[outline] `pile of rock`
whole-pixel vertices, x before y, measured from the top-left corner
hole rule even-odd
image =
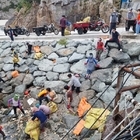
[[[84,63],[90,52],[91,53],[96,54],[95,45],[96,41],[92,40],[81,40],[83,41],[68,40],[66,39],[64,44],[60,43],[62,41],[52,41],[54,42],[40,41],[32,42],[33,46],[39,45],[42,53],[43,53],[43,57],[39,60],[34,59],[34,52],[25,59],[24,54],[27,49],[26,42],[8,42],[4,41],[0,42],[0,62],[1,76],[5,81],[5,83],[1,83],[0,87],[4,90],[0,93],[0,97],[2,101],[2,104],[7,105],[7,100],[12,97],[14,93],[18,93],[22,98],[24,92],[26,88],[30,87],[31,92],[31,96],[35,98],[41,88],[45,87],[45,88],[49,87],[55,90],[59,94],[61,99],[58,105],[59,109],[56,113],[52,114],[51,118],[49,122],[51,126],[45,133],[41,135],[41,139],[45,140],[45,137],[49,138],[53,140],[58,140],[65,135],[68,130],[79,120],[78,116],[74,116],[67,113],[67,109],[62,101],[63,95],[63,87],[67,84],[69,80],[67,76],[68,73],[76,73],[80,74],[81,88],[81,93],[78,95],[74,94],[72,106],[76,112],[78,104],[82,97],[86,97],[91,105],[95,102],[96,98],[100,96],[107,86],[110,86],[106,92],[99,99],[94,106],[98,108],[104,108],[114,97],[116,92],[115,87],[118,79],[114,80],[117,75],[119,70],[118,66],[124,64],[137,62],[140,58],[140,43],[128,43],[127,41],[123,41],[123,52],[118,51],[116,44],[112,43],[108,44],[113,47],[112,48],[109,53],[108,50],[103,52],[101,56],[101,60],[99,64],[101,68],[93,72],[90,79],[85,80],[84,76],[86,72],[86,67]],[[18,53],[20,61],[19,60],[20,67],[16,68],[19,72],[19,76],[14,78],[12,77],[11,73],[14,69],[12,62],[12,55],[11,48],[14,48]],[[18,135],[16,132],[18,128],[17,124],[12,125],[12,121],[10,127],[7,127],[6,130],[9,134],[15,134],[11,139],[12,140],[23,136],[21,131]],[[6,110],[1,111],[0,118],[2,119],[2,123],[6,123],[10,121],[10,116],[5,116]],[[130,81],[129,79],[126,85],[139,84],[140,80],[130,75]],[[139,90],[135,91],[130,91],[125,93],[133,96],[134,92],[136,96],[135,99],[140,102]],[[123,109],[124,103],[122,100],[120,109]],[[74,139],[71,132],[68,139]],[[102,135],[95,133],[97,135],[96,140]],[[25,122],[21,121],[24,130]],[[93,130],[91,138],[93,140]],[[85,134],[83,129],[83,131],[81,135]],[[110,106],[113,107],[113,102]],[[125,79],[126,77],[129,75],[125,75]]]

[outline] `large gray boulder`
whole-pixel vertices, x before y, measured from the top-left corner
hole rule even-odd
[[[13,64],[4,64],[3,69],[5,72],[14,70]]]
[[[60,57],[56,59],[56,62],[57,64],[66,63],[68,62],[68,57]]]
[[[49,87],[56,91],[58,93],[62,93],[63,89],[66,84],[65,82],[59,81],[45,81],[44,83],[44,87],[47,88]]]
[[[44,60],[41,60],[38,66],[39,70],[47,72],[47,71],[51,71],[53,68],[54,63],[51,61],[47,59],[42,59]]]
[[[60,74],[59,76],[59,80],[66,82],[70,81],[69,80],[68,76],[66,76],[70,73],[63,73],[65,74]]]
[[[87,90],[79,93],[80,100],[82,100],[80,99],[84,97],[88,100],[92,99],[95,95],[96,94],[94,90]]]
[[[6,50],[5,48],[1,54],[1,57],[5,57],[8,56],[11,52],[11,48],[7,48]]]
[[[86,61],[86,59],[83,59],[79,61],[71,66],[70,70],[71,72],[81,74],[85,72],[86,70],[86,68],[84,64]]]
[[[50,55],[53,51],[53,47],[49,46],[42,46],[40,49],[43,54]]]
[[[11,42],[7,42],[5,43],[0,47],[5,50],[6,49],[10,47],[11,46]]]
[[[83,81],[81,85],[81,91],[85,91],[89,89],[90,89],[91,85],[91,81],[89,79],[84,81]]]
[[[63,114],[62,120],[66,125],[68,129],[72,128],[78,121],[79,120],[78,116],[74,116],[69,114]]]
[[[109,51],[109,56],[111,57],[116,61],[121,63],[122,62],[129,62],[130,60],[130,56],[126,53],[121,52],[116,49],[111,49],[110,53]]]
[[[105,92],[103,91],[103,92],[101,92],[96,95],[97,97],[100,98],[106,105],[109,105],[110,104],[111,107],[114,107],[114,101],[111,103],[112,100],[112,101],[116,94],[116,90],[110,86]],[[102,96],[101,96],[102,95]],[[111,104],[110,103],[111,103]]]
[[[21,85],[26,74],[22,73],[20,73],[18,77],[12,78],[10,82],[11,85],[17,85],[15,86],[20,85]]]
[[[63,64],[59,64],[54,66],[53,69],[54,72],[62,73],[67,72],[69,71],[70,65],[69,63],[65,63]]]
[[[99,64],[101,68],[107,68],[111,67],[112,63],[113,63],[113,59],[110,57],[107,58],[100,61],[99,61],[98,65]]]
[[[68,41],[68,43],[66,45],[67,48],[73,47],[77,47],[79,44],[77,41],[72,40]]]
[[[80,54],[75,52],[75,53],[72,54],[72,56],[70,56],[69,60],[70,64],[72,62],[76,62],[84,58],[85,57],[84,54]]]
[[[41,76],[45,76],[47,74],[45,72],[39,71],[34,71],[33,76],[36,77]]]
[[[52,53],[48,56],[48,59],[53,59],[51,60],[55,59],[58,59],[60,57],[55,53],[54,52]]]
[[[77,49],[73,47],[71,47],[69,48],[59,49],[57,52],[58,55],[64,57],[66,57],[72,54],[73,54],[73,52]]]
[[[92,79],[96,79],[96,78],[103,82],[105,82],[107,84],[111,84],[112,82],[112,69],[110,68],[106,69],[100,69],[93,72],[90,77]]]
[[[19,85],[15,87],[15,93],[21,94],[23,97],[24,92],[26,89],[26,85],[22,84],[23,85]]]
[[[140,43],[132,42],[123,46],[125,47],[123,48],[124,52],[128,53],[128,55],[133,56],[138,56],[140,53]]]
[[[96,91],[98,94],[98,92],[102,92],[106,87],[105,83],[100,81],[100,80],[97,79],[97,81],[96,79],[92,87],[90,88]]]
[[[26,74],[23,81],[23,84],[28,85],[29,85],[33,82],[34,78],[32,74]]]
[[[49,81],[58,80],[59,75],[60,74],[56,72],[52,72],[50,71],[46,73],[46,76]]]
[[[36,77],[33,82],[34,87],[35,86],[39,86],[43,87],[44,85],[45,80],[46,82],[46,76],[38,76],[40,77]]]
[[[89,43],[88,45],[79,45],[77,48],[77,52],[83,54],[87,53],[85,52],[92,49],[92,47]]]

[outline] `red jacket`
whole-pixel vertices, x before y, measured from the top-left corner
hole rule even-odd
[[[62,27],[66,27],[66,22],[67,22],[65,17],[63,17],[60,21],[60,26]]]
[[[97,50],[104,50],[104,43],[100,41],[98,41],[97,44]]]

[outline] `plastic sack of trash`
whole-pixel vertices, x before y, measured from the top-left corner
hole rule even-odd
[[[57,111],[58,109],[57,104],[51,101],[52,102],[50,102],[46,105],[50,108],[50,112],[53,113]]]
[[[65,35],[71,35],[71,32],[69,30],[65,29]]]
[[[85,122],[84,126],[89,129],[98,129],[99,132],[102,132],[105,124],[106,118],[110,113],[110,111],[108,110],[106,110],[102,108],[94,108],[90,109],[85,118]]]
[[[29,135],[31,139],[32,138],[34,140],[39,140],[40,132],[40,121],[38,120],[33,120],[35,121],[29,120],[26,125],[25,129],[25,133]]]
[[[85,18],[84,17],[83,22],[89,23],[87,22],[90,22],[90,16],[89,16]]]

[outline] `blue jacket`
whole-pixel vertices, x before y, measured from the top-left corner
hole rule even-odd
[[[34,119],[37,118],[40,120],[41,124],[45,122],[47,119],[46,115],[41,111],[36,111],[33,116],[32,120],[36,120]]]

